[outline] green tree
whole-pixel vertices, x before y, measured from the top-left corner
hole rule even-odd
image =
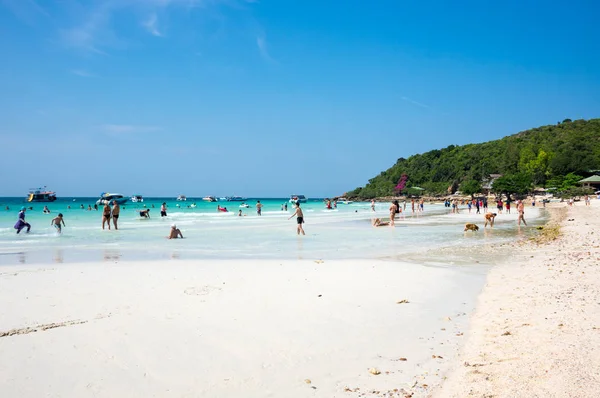
[[[532,185],[532,181],[531,176],[525,173],[518,173],[516,174],[511,174],[503,176],[495,180],[492,186],[492,190],[496,193],[501,193],[506,194],[509,199],[511,194],[517,194],[522,195],[527,193],[531,191]]]
[[[481,193],[482,191],[482,186],[481,181],[475,180],[469,180],[464,182],[460,185],[460,190],[463,194],[470,195],[472,199],[476,193]]]

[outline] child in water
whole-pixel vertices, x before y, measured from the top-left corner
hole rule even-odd
[[[62,226],[64,226],[66,226],[64,221],[62,213],[59,213],[58,216],[53,219],[52,218],[51,225],[52,225],[57,229],[58,233],[62,233],[62,227]]]

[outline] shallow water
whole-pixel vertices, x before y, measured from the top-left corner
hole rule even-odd
[[[144,203],[127,203],[121,211],[118,230],[101,230],[101,211],[86,211],[88,204],[94,205],[96,198],[76,198],[60,199],[53,203],[38,203],[26,204],[23,198],[0,198],[0,264],[132,260],[148,260],[172,258],[191,259],[242,259],[246,258],[317,259],[381,258],[399,260],[419,257],[421,262],[425,252],[430,263],[449,263],[445,254],[452,248],[476,247],[488,244],[494,245],[535,234],[535,227],[544,221],[545,213],[541,208],[526,208],[526,217],[530,225],[526,228],[516,229],[516,214],[498,216],[493,230],[483,228],[483,216],[462,208],[461,214],[449,214],[449,209],[440,204],[425,204],[425,212],[412,214],[409,203],[397,222],[396,228],[383,227],[373,228],[370,223],[373,217],[387,218],[389,203],[377,203],[375,212],[371,211],[369,202],[358,202],[338,205],[337,209],[327,210],[322,200],[313,200],[301,205],[304,211],[306,236],[296,236],[296,219],[288,220],[294,209],[288,202],[288,211],[282,211],[281,207],[288,199],[259,199],[264,206],[262,216],[257,215],[254,207],[257,199],[249,199],[250,208],[242,208],[243,216],[238,216],[240,202],[226,202],[210,203],[192,199],[184,202],[160,198],[147,198]],[[24,205],[34,207],[26,212],[26,220],[32,224],[32,233],[16,235],[14,228],[19,208]],[[63,213],[66,226],[59,236],[49,222],[59,211]],[[165,238],[174,222],[181,229],[185,239],[169,240]],[[463,232],[464,222],[476,222],[480,228],[478,233]],[[144,206],[151,209],[151,219],[139,218],[139,212]],[[168,216],[161,219],[159,209],[164,200],[168,206]],[[226,206],[230,211],[226,213],[217,211],[217,205]],[[51,214],[42,213],[43,205],[48,205]],[[474,258],[457,256],[464,261],[475,262]],[[197,208],[187,208],[195,202]],[[447,251],[435,251],[447,247]]]

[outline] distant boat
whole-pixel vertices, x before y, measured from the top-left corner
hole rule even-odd
[[[215,202],[217,201],[216,197],[212,196],[205,196],[207,197],[203,197],[202,200],[205,201],[211,202]]]
[[[115,202],[120,205],[126,203],[129,199],[121,194],[115,193],[102,193],[101,196],[96,202],[97,205],[112,204],[110,203]]]
[[[45,185],[43,188],[38,188],[30,189],[27,199],[28,202],[52,202],[56,200],[56,196],[55,192],[47,190]]]
[[[130,199],[133,203],[143,202],[143,198],[142,195],[132,195]]]
[[[305,203],[307,202],[307,198],[303,195],[291,195],[290,198],[289,202],[293,204],[297,203],[297,202],[301,203]]]
[[[232,196],[228,197],[225,197],[226,201],[247,201],[247,198],[239,196]]]
[[[180,194],[180,196],[179,194],[176,200],[179,201],[186,201],[187,199],[185,195]]]
[[[353,201],[347,199],[342,197],[337,199],[338,203],[347,204],[353,203]]]

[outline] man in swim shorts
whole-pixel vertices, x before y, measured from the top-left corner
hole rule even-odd
[[[27,231],[25,232],[29,233],[31,228],[31,225],[25,221],[25,213],[26,209],[25,207],[21,207],[21,209],[18,215],[18,220],[17,222],[14,226],[15,229],[17,229],[17,233],[18,235],[21,231],[21,230],[27,227]]]
[[[303,213],[300,207],[300,203],[298,200],[295,204],[296,208],[295,212],[288,218],[288,220],[295,216],[297,217],[297,232],[298,236],[301,232],[303,236],[304,235],[305,235],[302,224],[304,223],[303,214]]]
[[[150,218],[149,211],[150,213],[150,209],[146,209],[144,210],[140,210],[139,213],[140,217],[146,218]]]
[[[161,217],[166,217],[167,215],[167,209],[166,204],[164,201],[161,206],[160,211]]]
[[[104,231],[105,227],[105,222],[108,226],[109,231],[110,230],[110,228],[111,209],[108,203],[109,202],[105,202],[102,215],[102,228]]]
[[[52,218],[51,225],[52,225],[57,229],[58,233],[62,233],[61,224],[62,222],[62,226],[66,226],[64,222],[63,215],[62,213],[59,213],[58,216],[53,219]]]
[[[119,204],[115,201],[113,201],[112,215],[113,223],[115,230],[118,230],[117,221],[119,217],[120,212],[120,208]]]

